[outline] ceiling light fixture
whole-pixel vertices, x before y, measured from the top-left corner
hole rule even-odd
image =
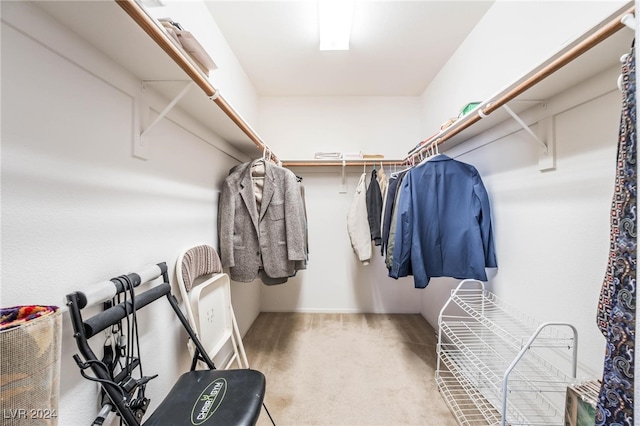
[[[320,50],[349,50],[349,41],[355,5],[355,1],[343,0],[318,0],[318,16],[320,40]]]
[[[142,4],[147,7],[162,7],[167,5],[166,0],[141,0]]]

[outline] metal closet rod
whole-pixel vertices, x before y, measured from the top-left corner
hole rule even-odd
[[[425,144],[410,152],[404,160],[408,162],[414,157],[435,144],[439,145],[461,132],[491,113],[500,108],[586,52],[617,32],[626,26],[622,21],[623,16],[635,13],[635,6],[631,6],[615,16],[601,27],[533,74],[500,96],[477,109],[469,119],[455,123],[443,131],[441,135],[436,135],[431,142]]]
[[[218,106],[251,140],[257,147],[268,152],[271,159],[276,163],[279,161],[276,156],[257,134],[219,93],[184,54],[173,43],[135,0],[115,0],[118,5],[145,31],[189,77],[194,82],[200,87],[209,98],[215,102]]]

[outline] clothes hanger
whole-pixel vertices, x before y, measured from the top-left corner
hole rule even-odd
[[[397,178],[399,174],[400,174],[404,171],[409,169],[410,158],[407,158],[405,162],[404,163],[404,168],[400,170],[397,170],[397,166],[398,165],[394,164],[394,171],[395,172],[391,173],[391,177],[396,178]]]
[[[617,82],[617,86],[619,90],[619,91],[623,92],[624,90],[623,84],[624,82],[624,77],[621,73],[618,77]],[[626,62],[627,58],[629,55],[627,52],[620,57],[619,61],[623,64]]]
[[[421,160],[421,163],[430,161],[430,160],[438,155],[439,155],[439,139],[436,139],[435,141],[431,143],[425,148],[424,152],[426,152],[427,156]]]
[[[393,165],[393,172],[390,173],[390,176],[393,177],[397,177],[398,173],[397,169],[397,165],[395,162]]]
[[[266,146],[263,146],[263,152],[261,157],[256,159],[254,162],[254,165],[258,164],[265,161],[267,149]]]
[[[250,167],[255,168],[261,164],[266,164],[266,160],[268,157],[268,149],[266,145],[264,145],[263,148],[263,152],[262,157],[255,159]]]
[[[432,145],[430,144],[427,146],[420,152],[421,154],[420,162],[417,164],[422,164],[428,161],[433,156],[432,153]],[[426,156],[422,155],[426,153]]]

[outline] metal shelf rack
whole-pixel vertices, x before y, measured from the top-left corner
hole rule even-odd
[[[474,280],[464,280],[454,289],[439,314],[436,381],[440,392],[460,425],[563,425],[566,387],[575,381],[577,365],[577,330],[570,323],[552,322],[542,323],[516,310],[485,289],[484,283]]]

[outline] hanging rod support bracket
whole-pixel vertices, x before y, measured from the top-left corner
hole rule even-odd
[[[193,85],[193,82],[189,81],[184,87],[176,96],[165,108],[146,129],[141,133],[141,137],[145,137],[146,134],[161,120],[167,115],[170,111],[180,100],[187,92]]]
[[[219,89],[215,89],[215,91],[213,95],[209,96],[209,99],[213,101],[214,101],[220,96],[220,92]]]
[[[621,23],[625,25],[625,26],[634,31],[636,30],[636,28],[637,24],[636,19],[633,13],[626,13],[621,19]]]
[[[483,112],[481,108],[479,109],[478,110],[478,114],[480,118],[484,118],[483,119],[488,117],[488,115]]]
[[[348,193],[347,192],[346,171],[346,162],[343,158],[342,162],[341,177],[340,182],[339,193],[344,194]]]
[[[547,144],[540,139],[530,128],[507,104],[502,106],[507,112],[536,142],[540,144],[545,154],[549,153],[548,152],[548,148]]]
[[[181,82],[186,84],[178,94],[148,126],[144,127],[144,123],[146,123],[150,108],[147,96],[136,96],[134,100],[133,131],[132,156],[145,160],[149,159],[149,149],[148,132],[170,112],[170,110],[174,107],[193,85],[193,81],[186,81],[182,80]],[[167,81],[154,80],[150,81],[143,81],[141,88],[142,92],[146,92],[146,85],[152,83],[176,82],[176,80]]]

